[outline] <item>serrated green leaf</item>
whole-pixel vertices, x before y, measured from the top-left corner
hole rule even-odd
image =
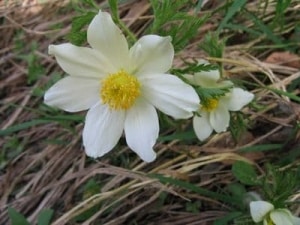
[[[226,93],[228,93],[232,87],[233,86],[227,86],[225,87],[215,88],[211,88],[199,87],[195,88],[195,89],[199,96],[201,100],[202,104],[204,104],[208,101],[212,99],[219,99],[221,97],[226,95]]]
[[[81,30],[92,21],[93,18],[95,17],[96,13],[92,12],[88,12],[83,15],[73,18],[71,30],[67,37],[67,38],[72,44],[77,45],[82,45],[86,40],[86,30],[82,31]]]
[[[233,175],[242,183],[248,185],[254,185],[258,184],[257,180],[257,176],[258,176],[253,166],[248,163],[242,161],[238,161],[233,164],[232,169]]]
[[[185,67],[178,69],[172,69],[171,72],[172,74],[181,75],[190,74],[194,74],[199,72],[206,71],[217,70],[218,68],[218,66],[213,64],[198,64],[200,63],[196,60],[195,60],[192,62],[185,61],[183,60],[184,64],[185,62]]]
[[[79,16],[75,17],[72,21],[72,26],[71,31],[75,31],[74,32],[81,30],[82,28],[90,23],[96,14],[93,12],[87,12],[86,14]]]
[[[10,208],[8,208],[8,213],[11,223],[11,225],[30,225],[30,224],[27,220],[22,214],[18,212],[13,208],[8,207]]]
[[[198,32],[199,28],[204,22],[209,17],[205,16],[200,18],[199,17],[190,15],[187,9],[192,6],[190,0],[183,0],[179,1],[167,0],[162,1],[160,0],[151,0],[151,5],[153,9],[154,19],[151,27],[148,33],[154,33],[158,34],[162,36],[171,36],[175,51],[178,51],[185,47],[191,38],[195,36]]]
[[[205,51],[209,56],[218,58],[222,58],[223,53],[224,51],[226,40],[227,39],[220,39],[218,33],[212,33],[210,32],[205,35],[203,40],[200,44],[199,47]]]
[[[79,46],[83,44],[86,40],[87,36],[85,35],[87,35],[86,31],[81,31],[76,32],[72,32],[68,34],[68,37],[67,37],[70,42],[75,45]]]
[[[38,225],[49,225],[51,221],[53,214],[54,211],[51,209],[44,209],[39,213],[38,218]]]

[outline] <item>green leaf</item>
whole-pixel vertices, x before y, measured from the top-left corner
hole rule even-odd
[[[10,208],[8,208],[8,213],[11,223],[11,225],[30,225],[30,224],[27,220],[22,214],[18,212],[13,208],[8,207]]]
[[[233,86],[227,86],[225,87],[215,88],[211,88],[199,87],[195,88],[195,89],[199,96],[202,102],[202,104],[205,104],[205,102],[210,100],[213,99],[217,99],[223,96],[228,92],[229,92],[232,87]]]
[[[53,217],[53,212],[55,212],[51,209],[44,209],[39,213],[38,218],[38,225],[49,225],[51,221],[52,215]]]
[[[245,162],[241,161],[238,161],[233,164],[232,169],[233,175],[242,183],[248,185],[256,185],[258,184],[257,177],[258,176],[253,166]]]
[[[238,12],[239,12],[242,7],[246,4],[247,0],[235,0],[229,8],[227,12],[225,17],[224,18],[221,22],[217,30],[217,32],[220,32],[223,28],[234,15]]]
[[[255,25],[256,28],[260,30],[263,34],[265,34],[268,39],[272,41],[276,44],[283,44],[283,39],[280,37],[276,36],[271,28],[261,20],[258,18],[251,12],[245,10],[246,15],[248,16],[250,20],[252,20]]]
[[[148,33],[155,33],[162,36],[171,36],[173,45],[176,52],[184,48],[188,44],[189,40],[197,34],[201,25],[207,20],[208,16],[202,16],[201,18],[196,15],[190,15],[189,10],[192,6],[191,1],[187,0],[176,1],[172,0],[163,0],[165,1],[157,0],[150,0],[153,9],[154,19],[151,27]]]
[[[227,186],[227,190],[228,188],[229,192],[231,192],[234,197],[235,195],[237,199],[241,199],[241,203],[244,195],[245,195],[246,191],[245,187],[243,187],[245,186],[239,183],[231,183]]]
[[[96,14],[97,13],[91,12],[87,12],[87,13],[81,16],[75,17],[72,22],[72,26],[71,31],[68,35],[67,38],[69,41],[75,45],[82,45],[86,40],[86,30],[82,31],[83,28],[90,23]]]
[[[210,32],[205,35],[203,40],[200,44],[199,47],[206,52],[209,56],[218,58],[222,58],[223,53],[224,51],[226,39],[220,39],[218,33],[212,33]]]
[[[296,102],[300,103],[300,97],[294,94],[287,92],[277,89],[269,87],[266,88],[272,91],[277,94],[285,96],[291,99],[292,100],[296,101]]]
[[[218,70],[218,66],[213,64],[202,64],[195,60],[192,62],[190,62],[183,60],[184,64],[185,62],[185,67],[181,68],[172,69],[171,72],[173,74],[180,75],[189,74],[193,74],[199,72],[205,71]]]
[[[168,177],[166,177],[160,174],[148,174],[149,177],[158,179],[161,183],[166,184],[171,184],[196,193],[201,195],[209,197],[225,202],[229,204],[239,204],[239,201],[230,196],[222,194],[207,190],[207,189],[199,187],[194,184],[184,181]]]
[[[113,19],[115,22],[119,20],[118,11],[118,0],[108,0],[108,4],[109,4],[111,10],[111,14]]]

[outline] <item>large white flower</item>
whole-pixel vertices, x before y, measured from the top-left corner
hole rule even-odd
[[[271,203],[264,201],[253,201],[251,202],[250,203],[250,213],[252,218],[255,223],[262,222],[262,220],[264,225],[300,225],[300,218],[293,216],[289,210],[287,209],[274,209],[274,207]]]
[[[87,30],[87,40],[92,48],[84,47],[78,47],[68,43],[49,46],[49,54],[54,55],[58,63],[64,71],[70,75],[59,81],[46,92],[44,99],[46,104],[57,107],[69,112],[75,112],[89,109],[86,118],[83,134],[83,142],[87,156],[99,157],[110,151],[117,143],[124,130],[127,143],[131,149],[137,153],[143,160],[149,162],[154,160],[156,156],[153,147],[159,134],[159,124],[158,117],[155,107],[174,118],[189,118],[197,108],[200,100],[194,89],[175,76],[165,73],[170,69],[174,56],[174,52],[170,37],[162,37],[155,35],[146,35],[140,39],[129,49],[126,39],[119,28],[114,24],[109,14],[100,11],[93,19]]]
[[[191,84],[201,86],[205,88],[214,88],[229,87],[230,91],[224,96],[217,98],[206,99],[204,102],[202,99],[198,112],[201,116],[195,115],[193,119],[193,126],[197,137],[202,141],[209,137],[214,129],[217,133],[225,131],[229,125],[230,120],[230,116],[229,111],[238,111],[247,104],[254,98],[253,94],[240,88],[232,87],[233,83],[229,81],[219,81],[220,75],[218,70],[213,70],[209,71],[205,71],[197,73],[194,76],[190,75],[186,75],[185,77]]]

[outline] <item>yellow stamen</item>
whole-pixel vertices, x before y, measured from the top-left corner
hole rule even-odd
[[[129,74],[125,70],[121,70],[116,73],[108,75],[101,83],[102,83],[100,94],[101,99],[104,104],[108,104],[111,109],[118,110],[126,110],[130,108],[135,102],[135,101],[140,94],[140,83],[136,77]]]
[[[212,99],[209,99],[202,103],[201,109],[205,111],[210,112],[217,108],[219,102],[218,99],[210,98]]]
[[[275,225],[271,218],[269,217],[271,216],[268,216],[267,221],[267,225]]]

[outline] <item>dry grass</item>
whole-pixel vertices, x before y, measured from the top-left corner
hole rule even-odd
[[[208,58],[213,62],[223,62],[226,74],[231,78],[243,79],[259,85],[259,88],[253,88],[258,103],[265,108],[259,112],[246,107],[243,112],[250,116],[251,130],[245,132],[236,144],[232,139],[229,132],[215,135],[203,145],[193,142],[186,144],[177,140],[158,143],[155,148],[158,155],[156,162],[148,164],[142,162],[122,144],[108,156],[94,161],[85,156],[81,140],[82,123],[70,122],[71,129],[54,122],[40,123],[1,137],[0,146],[7,160],[1,165],[0,180],[0,224],[8,224],[7,206],[12,207],[26,216],[32,223],[43,208],[51,208],[55,210],[53,225],[70,224],[171,224],[175,225],[190,224],[211,224],[215,219],[225,215],[230,210],[223,202],[188,191],[178,186],[163,184],[147,174],[157,173],[191,183],[197,186],[213,191],[220,190],[235,180],[229,166],[236,160],[243,160],[253,164],[262,172],[261,164],[268,161],[276,160],[281,157],[273,152],[239,153],[239,149],[257,144],[285,143],[283,155],[299,147],[299,132],[291,140],[294,125],[300,118],[300,108],[298,104],[262,88],[267,85],[284,91],[290,83],[300,77],[299,69],[286,64],[281,66],[278,62],[268,63],[264,61],[271,51],[264,53],[250,50],[253,43],[242,43],[238,42],[227,47],[223,58]],[[41,5],[31,1],[24,1],[21,5],[11,1],[2,1],[0,9],[0,32],[1,36],[0,47],[0,129],[4,130],[14,125],[26,123],[43,117],[41,110],[42,97],[32,93],[35,88],[45,88],[52,72],[63,73],[53,58],[47,55],[47,48],[50,43],[61,43],[70,29],[71,20],[75,14],[68,7],[66,2],[58,1]],[[140,35],[151,21],[150,4],[146,1],[129,1],[120,8],[122,17],[131,30]],[[181,58],[200,58],[206,55],[196,47],[206,32],[216,28],[216,18],[211,18],[188,47],[177,55],[174,65],[178,67],[182,66]],[[18,56],[24,54],[34,54],[45,69],[44,74],[33,84],[28,84],[28,64]],[[83,223],[76,223],[72,218],[96,204],[98,208],[95,214]],[[101,189],[96,193],[84,193],[83,187],[92,177],[100,182]],[[186,208],[188,201],[199,202],[199,213],[189,212]],[[34,40],[39,47],[32,52],[28,43]],[[217,0],[207,5],[207,10],[218,5]],[[23,44],[22,48],[16,47],[16,35]],[[16,139],[18,143],[13,149],[6,147]],[[57,23],[64,24],[63,28],[54,28]],[[114,166],[117,158],[119,167]],[[299,89],[293,93],[299,96]],[[298,159],[293,164],[300,165]],[[254,3],[248,3],[250,8]],[[167,130],[167,134],[174,130]]]

